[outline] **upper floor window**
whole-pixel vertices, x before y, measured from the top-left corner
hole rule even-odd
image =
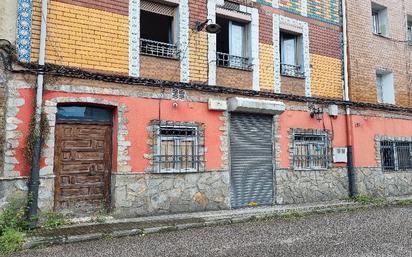
[[[298,170],[321,169],[325,169],[329,167],[331,160],[331,155],[329,145],[329,138],[327,132],[295,132],[293,135],[293,164],[294,168]]]
[[[381,141],[380,145],[381,159],[382,167],[384,171],[393,171],[412,170],[412,142],[402,141],[391,141],[387,140],[385,141]]]
[[[291,33],[281,31],[280,36],[280,40],[281,68],[281,74],[285,76],[299,77],[303,77],[305,76],[303,67],[302,62],[303,64],[303,50],[302,35]]]
[[[218,24],[223,28],[217,35],[217,64],[221,66],[242,69],[251,69],[250,61],[248,55],[248,35],[249,33],[248,28],[248,24],[234,21],[218,16],[216,19],[217,24]]]
[[[379,103],[390,104],[395,104],[394,80],[393,73],[389,72],[388,72],[379,71],[376,73],[377,93],[377,99]]]
[[[386,7],[379,5],[375,3],[372,3],[372,32],[375,34],[385,36],[389,36],[388,25],[388,12]]]
[[[412,44],[412,16],[408,16],[407,27],[407,37],[409,44]]]
[[[177,47],[175,41],[175,24],[176,8],[171,6],[161,4],[147,1],[141,1],[140,24],[140,36],[141,40],[140,47],[140,52],[143,54],[161,57],[172,58],[177,58]]]

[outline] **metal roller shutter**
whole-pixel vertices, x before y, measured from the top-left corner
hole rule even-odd
[[[140,6],[141,10],[142,10],[163,15],[168,16],[174,17],[176,8],[175,7],[162,4],[154,2],[146,1],[141,1]]]
[[[244,207],[254,205],[271,205],[273,201],[273,161],[272,124],[273,120],[273,116],[251,114],[231,113],[230,143],[231,165],[231,206],[234,208]]]

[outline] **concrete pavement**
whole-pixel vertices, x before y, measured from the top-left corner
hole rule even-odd
[[[412,256],[412,206],[393,206],[382,208],[361,209],[355,211],[306,216],[301,218],[284,219],[273,219],[213,227],[207,227],[139,236],[100,240],[96,241],[62,245],[42,249],[25,251],[11,256],[41,257],[64,256],[114,256],[118,257],[137,256],[174,256],[178,257],[187,256],[356,256]]]

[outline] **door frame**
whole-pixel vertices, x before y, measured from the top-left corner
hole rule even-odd
[[[93,121],[84,121],[66,120],[62,121],[56,119],[55,126],[62,125],[93,125],[110,126],[110,138],[109,153],[110,159],[107,163],[108,174],[104,175],[108,177],[105,182],[105,188],[104,199],[105,205],[103,210],[108,213],[111,211],[112,205],[111,207],[112,197],[111,190],[113,157],[113,134],[114,130],[113,121],[113,114],[111,122]],[[57,143],[58,139],[56,135],[57,130],[55,130],[55,136],[54,159],[53,172],[55,176],[54,183],[54,190],[53,209],[54,211],[58,210],[58,200],[57,202],[58,197],[57,195],[58,191],[57,189],[60,185],[59,177],[57,173],[57,167],[61,167],[55,163],[58,163],[57,156],[58,148],[59,144]]]

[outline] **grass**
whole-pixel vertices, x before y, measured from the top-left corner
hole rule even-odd
[[[359,195],[352,198],[351,199],[355,202],[366,205],[375,205],[380,206],[385,204],[388,203],[386,199],[381,197],[375,197],[363,195]]]
[[[29,223],[26,217],[27,199],[20,197],[22,198],[14,198],[9,200],[9,202],[0,215],[0,254],[8,254],[17,251],[21,249],[24,242],[24,234],[29,228]]]
[[[44,220],[43,227],[47,229],[54,229],[66,224],[66,220],[64,219],[64,215],[59,213],[51,212],[50,212],[43,214],[44,216]]]

